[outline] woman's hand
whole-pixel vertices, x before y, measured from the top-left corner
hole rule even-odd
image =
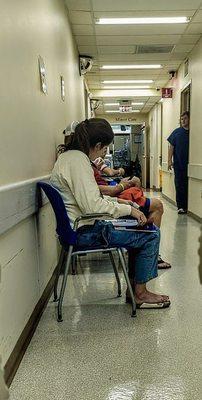
[[[122,168],[119,168],[118,172],[118,176],[123,176],[125,172],[126,171]]]
[[[100,170],[102,166],[103,164],[104,166],[104,161],[101,157],[98,162],[96,164],[97,168]]]
[[[169,161],[168,164],[168,171],[171,171],[173,169],[173,165],[172,161]]]
[[[133,207],[131,209],[131,215],[132,217],[137,219],[139,224],[141,225],[141,226],[146,224],[147,223],[147,219],[144,214],[144,213],[138,210]]]

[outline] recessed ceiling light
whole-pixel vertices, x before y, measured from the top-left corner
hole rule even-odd
[[[145,103],[141,102],[132,102],[132,105],[143,105]]]
[[[143,80],[145,79],[141,80],[105,80],[101,82],[105,84],[108,83],[106,84],[122,83],[128,83],[126,84],[135,83],[152,83],[155,81],[148,79]]]
[[[101,88],[106,89],[147,89],[151,88],[151,87],[147,85],[145,86],[146,85],[142,86],[143,85],[135,86],[119,86],[115,85],[117,86],[104,86]]]
[[[183,17],[160,17],[132,18],[100,18],[95,21],[96,24],[146,24],[173,24],[188,23],[190,20],[190,18],[182,16]]]
[[[119,103],[104,103],[105,106],[119,106]]]
[[[137,65],[139,64],[131,65],[127,64],[125,65],[104,65],[99,68],[104,69],[114,69],[112,70],[119,69],[158,69],[162,68],[162,65],[158,64],[142,64]]]
[[[127,112],[122,112],[119,110],[107,110],[104,112],[109,113],[119,113],[123,114],[128,113],[138,113],[141,111],[139,110],[134,110]]]

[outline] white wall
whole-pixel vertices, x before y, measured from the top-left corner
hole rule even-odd
[[[0,114],[1,126],[0,137],[0,185],[6,185],[42,176],[50,173],[55,160],[55,149],[57,144],[63,141],[62,131],[73,119],[80,120],[85,117],[84,107],[83,80],[79,75],[77,50],[75,46],[67,16],[67,12],[63,0],[36,0],[32,2],[24,0],[19,0],[15,2],[1,2],[1,9],[0,22],[1,27],[0,44],[1,51]],[[0,265],[1,269],[0,284],[0,352],[5,364],[34,308],[48,282],[57,263],[57,246],[54,229],[55,224],[52,211],[47,204],[41,211],[37,225],[35,217],[28,218],[11,229],[0,237]],[[43,57],[46,67],[47,75],[48,95],[44,95],[40,90],[40,82],[38,68],[38,55]],[[60,75],[64,76],[66,95],[65,103],[61,100],[60,91]]]
[[[191,107],[190,130],[190,142],[189,165],[189,181],[188,210],[202,219],[202,145],[201,122],[200,116],[202,108],[202,76],[201,72],[202,68],[202,39],[201,39],[189,56],[189,74],[184,78],[184,68],[183,64],[179,69],[173,92],[173,99],[163,99],[162,128],[162,133],[163,137],[162,144],[162,152],[163,164],[162,168],[163,186],[162,190],[164,194],[174,201],[175,201],[175,196],[174,177],[173,172],[167,172],[168,146],[167,138],[174,129],[179,126],[180,114],[180,106],[181,92],[191,80]]]

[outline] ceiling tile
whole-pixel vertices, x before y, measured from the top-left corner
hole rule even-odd
[[[191,35],[191,34],[189,35],[185,34],[183,35],[182,35],[178,43],[179,44],[196,44],[197,42],[200,38],[200,34]]]
[[[92,24],[93,22],[91,17],[91,13],[90,12],[82,11],[69,11],[69,17],[72,24]]]
[[[65,0],[67,6],[69,10],[83,10],[87,11],[91,9],[90,0]]]
[[[172,53],[170,56],[170,60],[168,60],[173,62],[173,60],[182,61],[183,61],[184,57],[186,56],[187,52],[182,52],[184,53]]]
[[[201,34],[202,32],[202,24],[200,23],[191,23],[187,28],[185,33],[188,34]]]
[[[170,0],[166,2],[161,0],[143,0],[145,1],[139,0],[115,0],[117,1],[111,0],[92,0],[93,8],[94,11],[111,11],[140,10],[168,10],[186,10],[198,8],[201,4],[201,0],[192,0],[190,5],[190,0]]]
[[[175,48],[174,48],[172,53],[180,53],[189,52],[193,49],[194,45],[195,44],[178,44],[180,45],[176,45]]]
[[[148,38],[149,40],[149,44],[175,44],[180,40],[181,36],[182,35],[150,35],[149,38],[145,34],[145,36],[140,35],[136,36],[135,35],[131,36],[130,35],[126,37],[121,35],[112,36],[114,35],[109,36],[103,35],[105,36],[97,36],[97,44],[100,45],[112,45],[137,45],[148,44]]]
[[[96,40],[95,36],[90,35],[92,36],[84,35],[86,36],[75,36],[76,41],[78,45],[96,45]]]
[[[134,62],[138,61],[141,65],[141,62],[139,61],[145,60],[143,61],[148,60],[148,63],[151,63],[151,61],[156,61],[154,62],[161,60],[169,60],[171,54],[153,54],[148,53],[144,54],[128,54],[124,55],[124,60],[122,56],[118,54],[108,55],[99,55],[99,58],[100,62],[106,62],[106,61],[111,63],[116,62],[120,62],[118,63],[122,64],[126,62],[124,61],[136,63]]]
[[[97,48],[96,46],[92,46],[88,45],[90,46],[78,46],[79,53],[81,54],[85,54],[90,56],[97,55]]]
[[[115,10],[110,12],[108,11],[94,12],[94,17],[95,19],[104,18],[124,18],[131,17],[129,18],[136,17],[163,17],[184,16],[191,17],[195,14],[196,10],[194,9],[185,10],[181,11],[180,10],[170,11],[163,10],[161,11],[152,11],[148,9],[143,11],[136,11],[138,10],[133,11],[129,9],[125,8],[124,11],[115,11]]]
[[[123,79],[123,76],[131,77],[132,78],[136,77],[140,79],[140,77],[145,78],[149,78],[153,79],[153,77],[158,77],[159,73],[160,75],[160,70],[132,70],[134,71],[128,70],[107,70],[103,71],[97,68],[98,69],[96,69],[93,64],[92,72],[95,68],[96,73],[99,73],[99,75],[103,80],[103,78],[108,79],[108,78],[111,79],[114,77],[114,79]],[[91,76],[92,71],[89,74],[88,72],[88,76]],[[163,75],[164,74],[166,73],[161,70]]]
[[[198,10],[198,11],[193,18],[192,21],[193,22],[195,23],[202,22],[202,10]]]
[[[165,79],[167,78],[167,74],[162,74],[159,78],[159,73],[155,74],[151,71],[142,71],[138,75],[135,70],[134,73],[131,73],[131,71],[129,75],[127,71],[126,76],[126,78],[122,78],[124,77],[119,74],[118,75],[114,73],[113,76],[108,75],[104,75],[104,76],[100,73],[96,75],[91,75],[90,72],[87,76],[87,80],[90,82],[92,82],[100,80],[117,80],[126,79],[130,80],[135,79],[151,79],[155,80],[160,79]]]
[[[72,25],[72,29],[74,34],[77,35],[94,35],[93,26],[91,25]]]
[[[158,25],[149,24],[145,25],[95,25],[95,29],[96,35],[148,35],[169,34],[172,28],[172,34],[182,34],[185,32],[186,26],[185,24],[175,24],[171,26],[170,24],[160,24]]]
[[[169,78],[168,75],[165,79],[161,80],[157,80],[154,82],[157,87],[161,87],[166,84]]]
[[[101,54],[134,54],[135,50],[135,46],[116,46],[110,46],[106,45],[108,46],[98,46],[98,53]]]

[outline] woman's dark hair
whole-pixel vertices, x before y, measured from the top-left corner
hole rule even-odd
[[[66,151],[69,150],[79,150],[83,152],[87,155],[89,155],[90,148],[95,147],[97,143],[101,143],[102,147],[110,144],[114,138],[114,134],[110,124],[104,119],[96,118],[92,118],[84,121],[78,124],[75,129],[75,132],[65,138]]]
[[[183,112],[180,116],[180,118],[181,118],[186,115],[189,119],[190,117],[190,112],[188,111]]]

